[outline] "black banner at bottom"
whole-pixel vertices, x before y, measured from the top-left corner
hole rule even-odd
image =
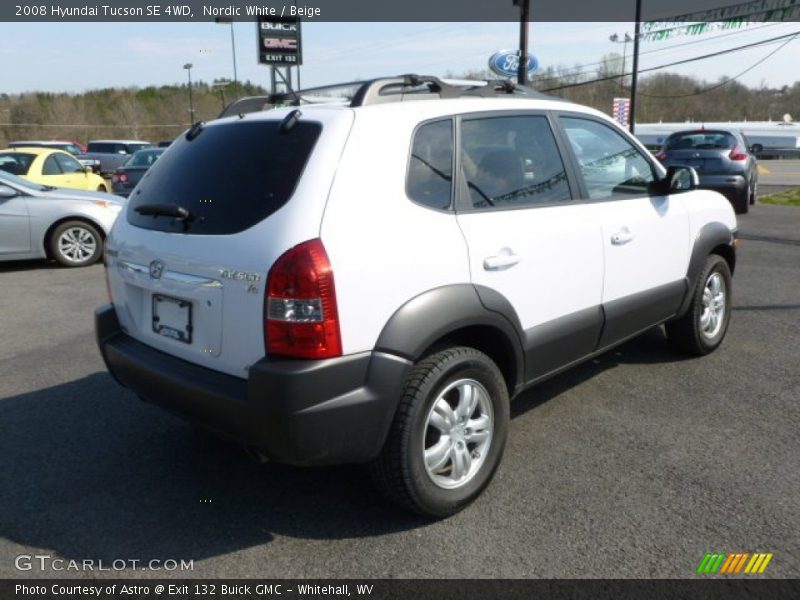
[[[747,599],[796,600],[800,595],[800,580],[709,579],[705,580],[539,580],[502,579],[490,580],[370,580],[267,580],[251,579],[229,580],[173,579],[149,580],[117,579],[68,579],[12,580],[0,580],[0,599],[70,600],[74,599],[121,600],[157,599],[162,600],[226,600],[365,599],[460,600],[561,598],[572,600],[680,599],[727,600]]]

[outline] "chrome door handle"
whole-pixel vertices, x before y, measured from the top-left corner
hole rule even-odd
[[[507,248],[503,248],[497,255],[484,258],[483,265],[485,270],[503,270],[511,267],[515,265],[520,261],[520,257]]]
[[[628,243],[634,239],[634,235],[627,227],[623,227],[621,230],[615,233],[611,237],[611,243],[615,245],[623,245]]]

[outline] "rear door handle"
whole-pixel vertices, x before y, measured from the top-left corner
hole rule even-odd
[[[515,265],[520,261],[520,257],[507,248],[502,248],[496,256],[486,257],[483,262],[484,269],[488,271],[494,271],[507,269]]]
[[[615,245],[623,245],[628,243],[634,239],[634,235],[627,227],[623,227],[621,230],[611,235],[611,243]]]

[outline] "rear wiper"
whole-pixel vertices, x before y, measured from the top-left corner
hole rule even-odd
[[[180,206],[173,204],[144,204],[133,209],[138,213],[144,216],[165,216],[170,217],[187,222],[192,221],[194,217],[188,210]]]

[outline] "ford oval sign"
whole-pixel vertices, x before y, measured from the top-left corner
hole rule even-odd
[[[492,55],[489,60],[488,66],[495,74],[505,77],[516,77],[518,73],[519,59],[519,55],[518,51],[512,50],[502,50]],[[535,72],[538,68],[538,61],[534,55],[528,53],[527,62],[527,72],[529,75]]]

